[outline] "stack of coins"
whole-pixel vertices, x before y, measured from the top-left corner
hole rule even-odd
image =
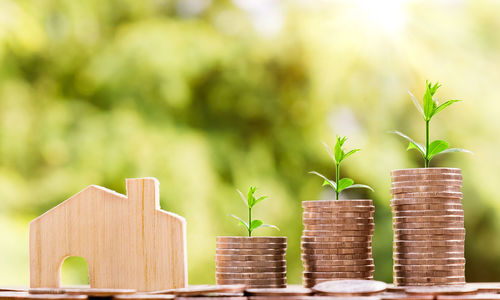
[[[244,284],[249,288],[282,288],[286,287],[286,251],[287,241],[286,237],[227,237],[217,237],[216,246],[216,282],[218,285],[239,284]]]
[[[465,235],[464,220],[464,214],[461,202],[462,196],[461,190],[462,182],[462,177],[460,169],[452,168],[427,168],[423,169],[410,169],[396,170],[392,172],[391,205],[393,214],[394,246],[393,256],[394,260],[394,284],[400,286],[451,285],[458,285],[465,284],[465,269],[464,246]]]
[[[303,283],[305,287],[313,287],[318,283],[338,279],[372,279],[374,270],[371,244],[375,225],[373,218],[374,208],[372,200],[321,200],[317,201],[303,201],[302,205],[304,209],[303,216],[304,229],[301,242],[302,259],[304,268],[303,277]]]

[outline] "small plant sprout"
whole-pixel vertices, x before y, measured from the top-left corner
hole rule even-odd
[[[429,167],[429,163],[433,157],[439,154],[458,152],[463,152],[472,153],[469,151],[464,149],[454,148],[449,148],[449,144],[443,140],[435,140],[430,143],[430,135],[429,131],[431,118],[452,104],[462,100],[449,100],[441,104],[434,98],[435,93],[441,85],[437,81],[434,85],[430,82],[426,81],[426,90],[423,99],[423,109],[422,107],[414,95],[410,92],[408,92],[414,104],[422,115],[425,122],[426,134],[425,145],[419,144],[406,135],[398,131],[391,131],[394,133],[406,139],[409,143],[407,150],[415,149],[421,153],[425,162],[425,168]]]
[[[374,191],[371,187],[361,184],[354,184],[353,180],[349,178],[344,178],[340,179],[340,166],[342,161],[361,149],[354,149],[346,153],[344,151],[342,148],[347,138],[337,136],[337,140],[334,149],[334,153],[324,142],[324,145],[333,160],[335,164],[335,181],[329,179],[323,175],[317,172],[313,171],[308,173],[314,174],[320,177],[324,180],[323,186],[328,185],[334,189],[336,196],[336,200],[339,200],[339,195],[343,190],[355,188],[365,188]]]
[[[252,208],[258,203],[269,197],[263,196],[257,199],[255,197],[255,193],[257,189],[256,187],[250,187],[246,199],[241,191],[237,190],[245,204],[248,208],[248,221],[245,221],[238,217],[234,215],[229,215],[238,220],[241,225],[242,225],[246,228],[248,232],[248,236],[251,237],[254,230],[259,228],[270,227],[279,230],[279,228],[273,225],[263,224],[263,221],[256,219],[252,219]]]

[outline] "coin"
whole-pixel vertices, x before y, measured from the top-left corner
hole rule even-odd
[[[399,194],[417,193],[458,193],[462,190],[460,186],[407,186],[405,187],[392,187],[390,190],[391,195],[395,195],[396,194],[400,196]]]
[[[411,284],[418,283],[431,283],[431,281],[434,285],[438,284],[442,284],[446,283],[451,284],[465,284],[465,280],[464,276],[455,276],[445,277],[441,276],[435,277],[419,277],[421,276],[414,277],[406,277],[408,276],[402,277],[394,276],[393,279],[395,283]]]
[[[456,259],[463,258],[464,254],[463,250],[453,251],[455,252],[449,251],[445,251],[427,250],[427,252],[420,252],[412,249],[413,252],[397,252],[397,249],[393,249],[393,257],[396,259],[427,259],[448,258],[452,258]]]
[[[264,279],[285,278],[286,276],[286,272],[269,272],[247,273],[240,273],[242,272],[234,273],[227,273],[215,272],[216,278],[227,279]]]
[[[366,248],[371,247],[371,242],[301,242],[301,244],[302,248],[307,249],[331,249],[344,248],[342,249],[349,248]]]
[[[464,223],[463,221],[461,222],[440,222],[442,223],[434,222],[426,222],[428,223],[420,222],[414,223],[394,222],[392,226],[396,229],[423,229],[444,228],[462,228],[464,227]]]
[[[285,255],[280,254],[278,255],[222,255],[216,254],[216,256],[215,257],[217,261],[225,261],[223,260],[230,261],[268,261],[285,260]]]
[[[304,254],[321,255],[333,255],[354,254],[360,254],[368,252],[371,252],[371,247],[367,248],[362,248],[332,249],[307,249],[301,248],[301,252]]]
[[[219,243],[229,243],[248,244],[248,243],[252,244],[259,243],[266,244],[270,243],[275,244],[283,244],[287,242],[287,237],[283,237],[279,236],[275,237],[258,237],[238,236],[217,236],[215,240]]]
[[[396,182],[422,181],[434,181],[438,182],[448,180],[453,180],[462,181],[463,179],[462,175],[460,174],[447,173],[443,173],[441,174],[423,174],[407,175],[403,175],[391,176],[391,180],[393,183]]]
[[[431,240],[429,241],[450,240],[461,240],[465,239],[465,233],[461,234],[445,235],[422,235],[408,234],[410,235],[404,234],[398,234],[397,233],[396,238],[401,241],[409,240],[420,241],[424,241]]]
[[[418,198],[453,198],[462,199],[463,197],[463,193],[459,192],[409,192],[407,193],[403,193],[395,195],[393,195],[393,199]]]
[[[304,224],[304,227],[308,230],[362,230],[360,231],[367,230],[372,230],[376,227],[375,226],[374,224],[344,224],[338,225],[334,224],[322,225],[316,225]]]
[[[65,289],[59,288],[30,288],[28,291],[29,294],[65,294]]]
[[[218,267],[282,267],[286,266],[286,260],[282,259],[284,260],[265,261],[267,260],[259,261],[242,261],[224,260],[220,260],[216,261],[217,268]]]
[[[257,285],[286,284],[286,277],[280,277],[282,278],[277,278],[255,279],[242,279],[234,278],[236,279],[220,278],[216,278],[217,284],[240,284],[253,285]]]
[[[216,254],[225,255],[285,255],[286,253],[286,248],[270,249],[223,249],[217,248],[216,250]]]
[[[431,210],[440,210],[444,211],[449,210],[463,210],[462,204],[454,203],[441,203],[419,204],[400,204],[396,205],[391,203],[391,208],[392,206],[393,211],[413,211],[418,210],[422,211]]]
[[[424,223],[435,222],[463,222],[465,217],[461,216],[457,216],[443,215],[441,216],[411,216],[399,217],[397,216],[393,217],[393,221],[398,222],[404,222],[413,223],[420,222]]]
[[[405,293],[412,295],[469,295],[477,293],[477,288],[470,286],[436,286],[432,287],[420,288],[410,287],[405,289]]]
[[[354,218],[346,217],[344,218],[325,218],[321,219],[317,218],[303,218],[303,224],[312,225],[323,225],[334,224],[338,225],[351,224],[373,224],[375,219],[371,218]]]
[[[84,300],[89,298],[85,295],[78,295],[56,294],[29,294],[28,292],[20,291],[5,291],[0,293],[0,299],[13,300],[26,300],[30,299],[49,300]]]
[[[69,295],[84,295],[98,297],[110,297],[116,295],[132,294],[136,293],[136,290],[132,289],[114,289],[94,288],[74,288],[70,289],[66,289],[65,293]]]
[[[329,265],[325,266],[321,265],[306,265],[304,268],[306,272],[359,272],[374,271],[375,267],[374,265],[370,265],[350,266],[333,266]]]
[[[463,264],[457,264],[435,265],[404,265],[396,264],[393,266],[394,270],[411,271],[419,271],[440,270],[463,270],[465,267],[465,263],[461,263]]]
[[[369,218],[373,217],[373,213],[372,211],[362,212],[316,212],[304,211],[302,215],[303,215],[303,218],[319,219],[332,218]]]
[[[462,228],[443,228],[421,229],[396,229],[393,231],[397,234],[406,234],[425,235],[444,235],[451,234],[449,235],[460,234],[465,234],[465,230],[462,226]]]
[[[319,261],[311,260],[305,260],[306,264],[313,267],[318,266],[356,266],[373,265],[373,258],[365,258],[363,259],[346,259],[340,260],[342,259],[328,260],[317,260]]]
[[[236,243],[223,243],[219,242],[215,245],[220,249],[282,249],[286,248],[286,243],[240,243],[242,244]]]
[[[264,272],[286,272],[286,267],[234,267],[220,267],[216,266],[216,272],[231,273],[236,273],[243,272],[241,273]]]
[[[366,271],[362,272],[303,272],[303,277],[306,278],[363,278],[368,277],[373,275],[373,271]]]
[[[441,247],[446,246],[463,246],[464,244],[464,240],[462,239],[460,240],[447,240],[435,241],[431,240],[423,241],[409,241],[407,240],[403,241],[395,240],[394,244],[399,247],[432,247],[437,246]]]
[[[155,294],[151,294],[147,293],[149,294],[141,294],[121,295],[116,295],[112,297],[112,299],[131,300],[158,300],[175,299],[176,297],[175,295]]]
[[[467,286],[474,287],[472,288],[477,288],[479,294],[480,293],[500,293],[500,283],[495,282],[474,282],[472,283],[467,283]]]
[[[463,269],[454,269],[450,270],[439,270],[417,271],[412,271],[396,270],[395,272],[396,276],[401,277],[409,277],[407,276],[424,278],[429,277],[440,277],[461,276],[465,276],[465,270]]]
[[[341,236],[302,236],[302,241],[305,242],[318,242],[322,243],[337,242],[371,242],[372,238],[369,234],[365,236],[345,236],[347,237]]]
[[[465,258],[461,257],[463,258],[439,258],[431,259],[433,258],[425,259],[396,259],[395,264],[398,265],[413,265],[417,266],[422,265],[434,265],[438,266],[440,265],[445,266],[459,264],[465,264]]]
[[[422,295],[416,296],[418,295],[407,295],[403,293],[389,293],[391,294],[382,295],[378,298],[381,300],[434,300],[433,296]],[[401,287],[396,287],[396,289],[399,288],[403,288]],[[390,291],[389,287],[387,291]]]
[[[416,180],[402,181],[398,181],[392,180],[391,187],[403,187],[424,186],[450,186],[461,187],[463,183],[461,179],[460,180],[448,179],[441,179],[427,180],[423,179],[425,180]],[[400,179],[398,178],[392,178],[395,179]]]
[[[396,198],[394,197],[390,202],[391,206],[395,209],[403,205],[426,205],[430,204],[439,205],[461,205],[461,199],[457,198],[441,198],[437,197],[425,198]]]
[[[365,259],[371,259],[372,255],[371,251],[367,250],[362,253],[356,254],[342,254],[338,255],[334,254],[308,254],[302,253],[301,255],[302,259],[309,261],[315,261],[319,264],[322,260],[326,265],[327,261],[340,260],[344,260]]]
[[[278,296],[304,296],[311,295],[313,294],[312,290],[307,288],[303,288],[302,286],[290,286],[286,288],[275,289],[277,288],[257,289],[248,289],[247,288],[246,293],[251,296],[267,296],[271,297],[272,295],[273,299]]]
[[[314,292],[319,293],[323,295],[340,296],[365,296],[377,294],[386,291],[387,286],[384,282],[371,280],[335,280],[337,281],[332,281],[321,283],[314,287],[313,290]]]
[[[391,172],[391,176],[405,175],[426,174],[461,174],[461,170],[458,168],[411,168],[407,169],[402,169],[394,170]]]
[[[373,206],[373,201],[369,199],[365,199],[363,200],[316,200],[302,201],[302,207],[306,208],[309,207],[329,207],[350,206]]]
[[[303,230],[303,235],[306,236],[319,236],[323,237],[330,236],[354,237],[363,236],[363,237],[372,235],[374,230],[363,231],[361,230],[329,230],[309,230],[305,229],[307,230]]]
[[[328,207],[320,207],[318,206],[314,207],[315,206],[311,207],[304,208],[304,211],[308,212],[317,213],[330,213],[334,214],[349,213],[371,213],[375,210],[374,206],[350,206]]]

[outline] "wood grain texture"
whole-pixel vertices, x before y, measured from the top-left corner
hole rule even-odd
[[[161,210],[159,202],[159,182],[153,178],[127,179],[127,197],[106,188],[92,185],[53,208],[31,222],[29,235],[30,243],[30,288],[60,288],[60,272],[63,261],[70,256],[82,256],[88,263],[90,287],[94,288],[135,289],[139,291],[149,291],[187,287],[186,226],[185,219],[175,214]]]

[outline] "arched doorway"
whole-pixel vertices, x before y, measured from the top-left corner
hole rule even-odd
[[[61,273],[61,286],[89,285],[89,270],[88,265],[86,261],[83,257],[79,256],[70,256],[65,258],[61,266],[60,275]]]

